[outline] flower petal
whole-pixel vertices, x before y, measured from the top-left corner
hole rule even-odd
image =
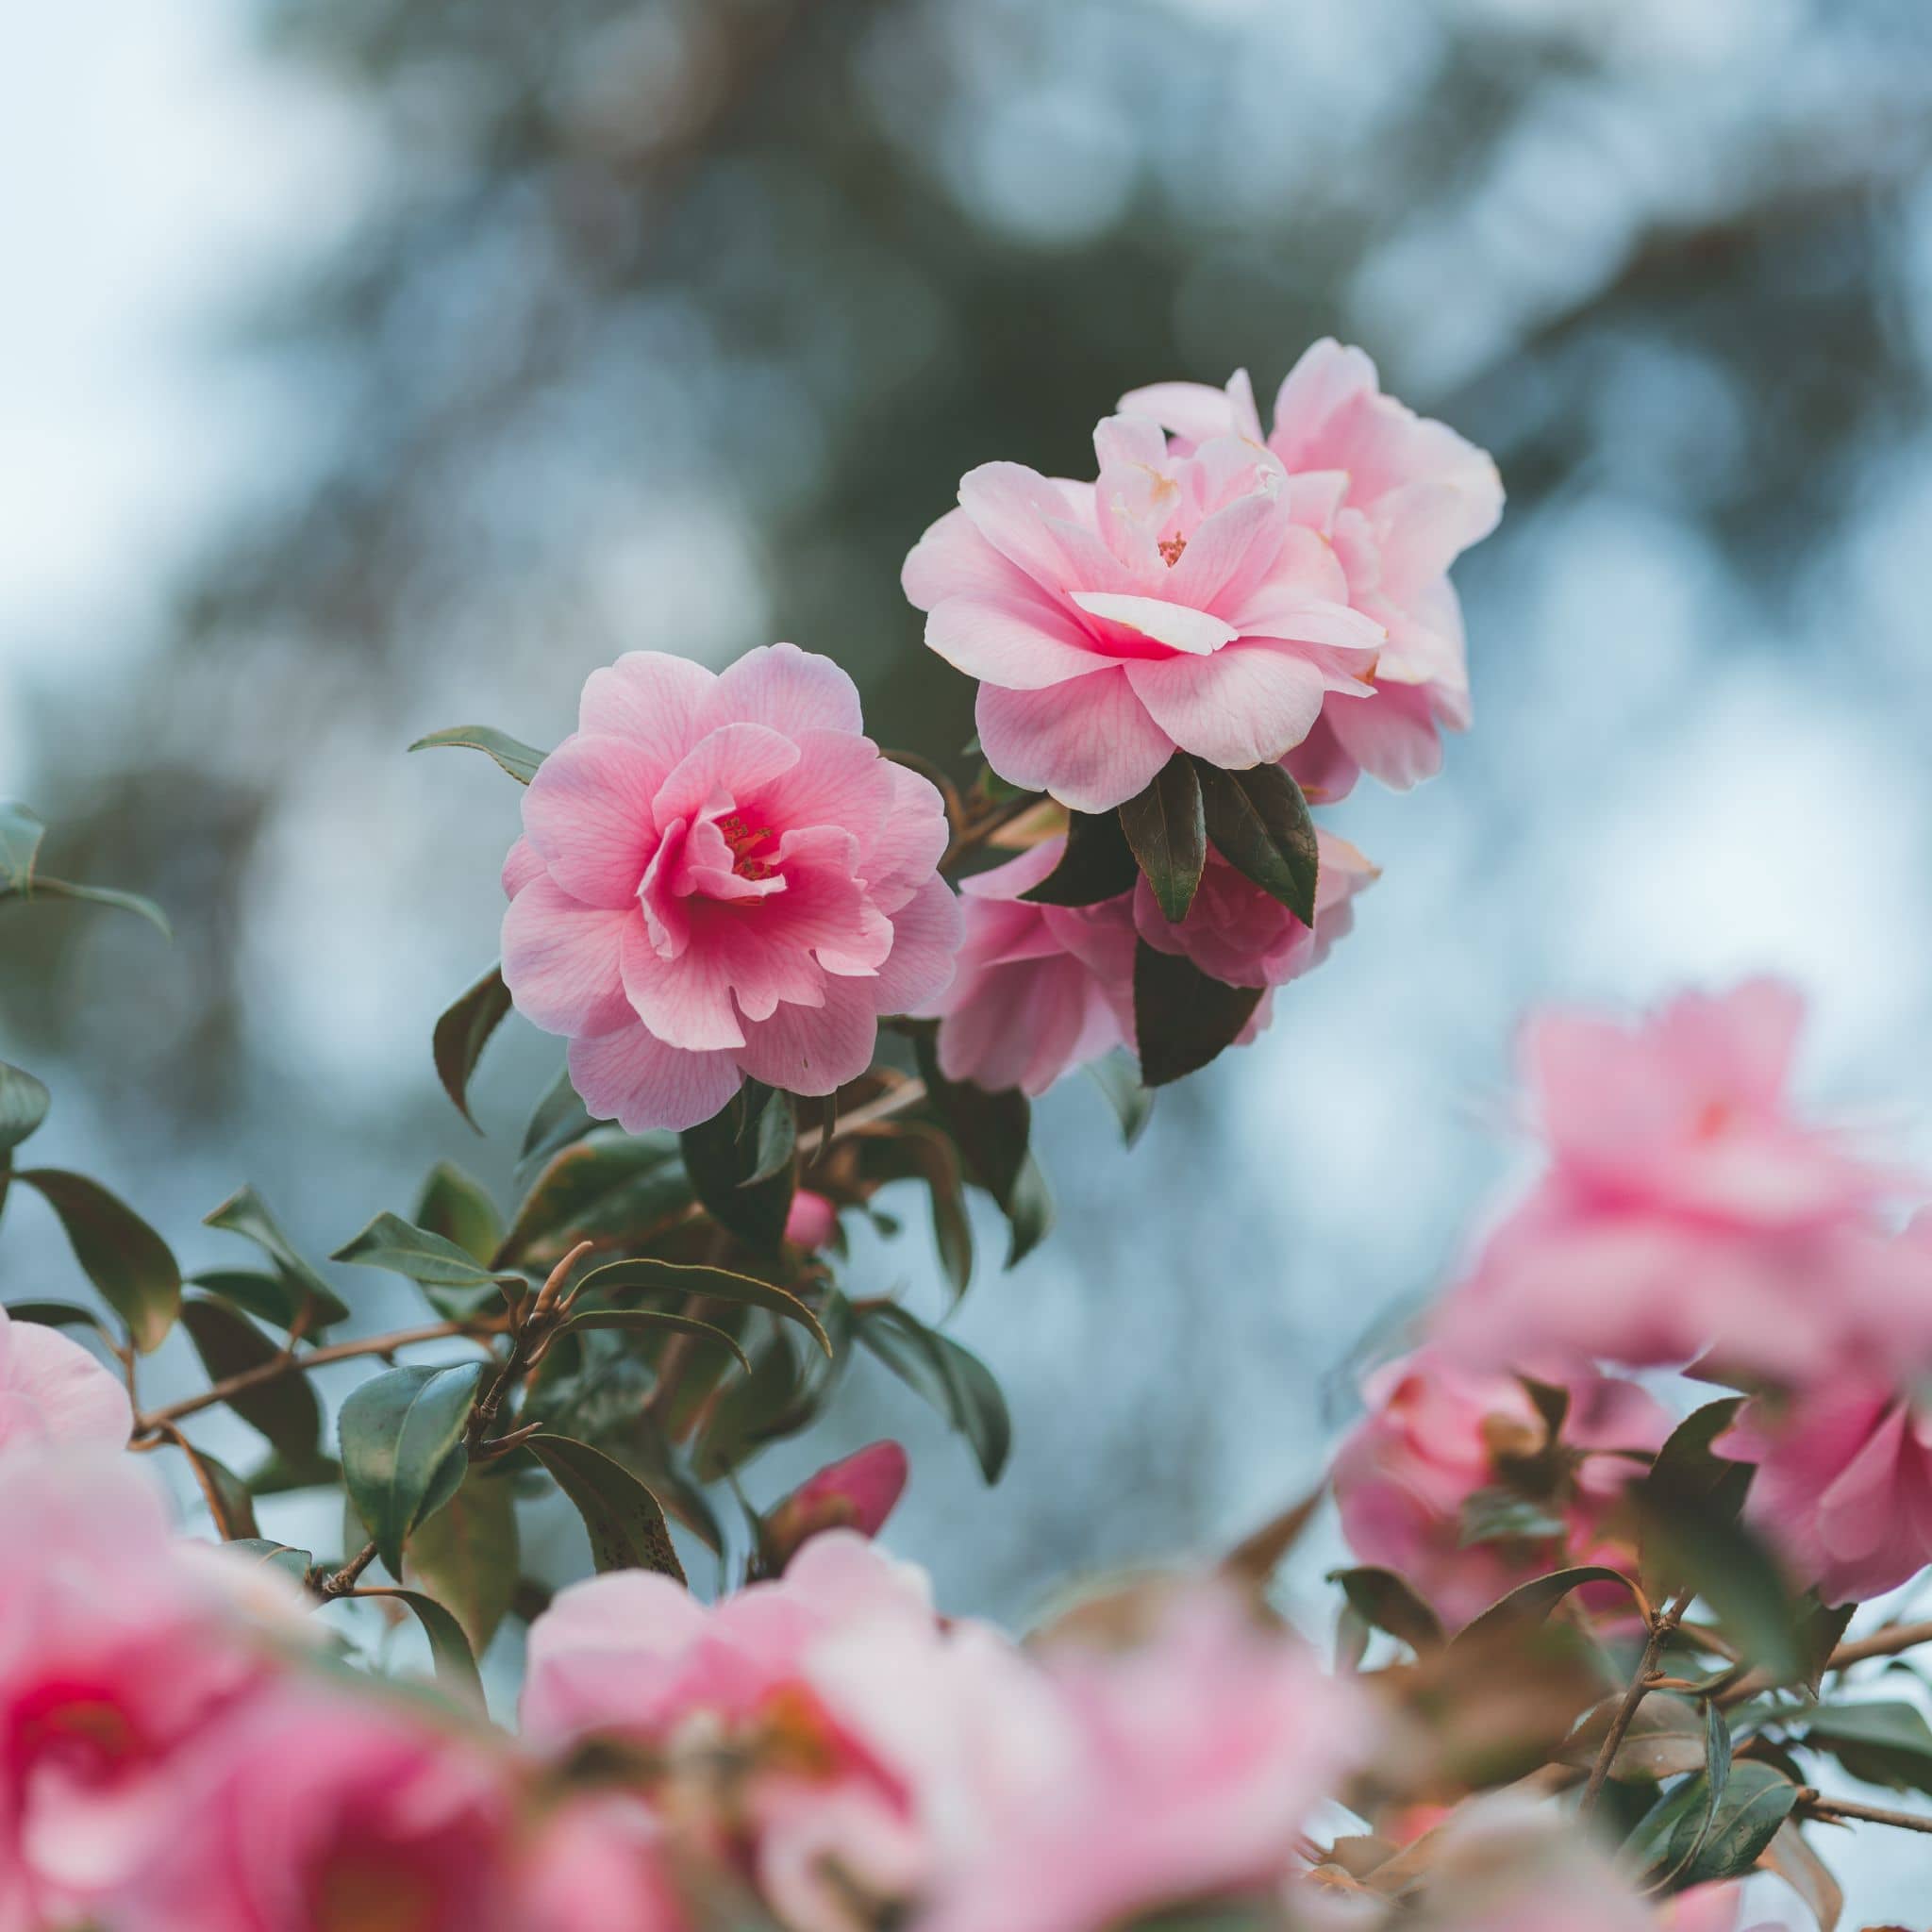
[[[1121,669],[1112,668],[1033,693],[982,685],[976,704],[976,718],[983,752],[995,772],[1010,783],[1029,789],[1044,789],[1072,808],[1091,812],[1108,811],[1143,790],[1174,752],[1174,741],[1155,724]],[[1170,660],[1197,668],[1200,659]]]
[[[750,650],[721,674],[700,711],[698,722],[705,730],[730,724],[760,724],[788,734],[805,728],[824,728],[861,735],[864,723],[858,692],[851,677],[829,658],[805,651],[791,642],[781,642]]]
[[[1237,770],[1277,760],[1304,739],[1321,713],[1325,691],[1323,675],[1291,648],[1264,640],[1246,640],[1206,659],[1135,660],[1124,674],[1157,725],[1180,747],[1224,769]]]
[[[1025,595],[949,597],[935,607],[928,616],[924,634],[927,646],[964,674],[1010,690],[1042,689],[1086,674],[1107,660],[1074,619],[1036,591]]]
[[[508,907],[502,926],[502,972],[518,1010],[543,1031],[563,1035],[600,1034],[623,1025],[632,1013],[622,984],[621,953],[625,929],[641,923],[637,909],[587,907],[542,875],[528,885]]]
[[[1174,650],[1197,657],[1208,656],[1236,639],[1241,633],[1223,620],[1204,610],[1153,597],[1117,593],[1073,591],[1071,601],[1089,614]]]
[[[744,1072],[771,1086],[803,1095],[824,1095],[861,1074],[870,1062],[876,1041],[876,1013],[873,991],[875,981],[834,978],[826,982],[824,1006],[815,1008],[784,1004],[770,1019],[744,1024],[745,1041],[734,1057]]]
[[[623,907],[634,897],[656,842],[651,800],[659,774],[646,752],[632,741],[605,735],[576,735],[565,740],[545,760],[523,796],[523,818],[526,837],[558,885],[586,905],[609,908]]]
[[[740,1047],[743,1038],[733,1005],[726,958],[722,949],[695,939],[674,959],[661,958],[651,945],[641,920],[625,924],[620,957],[625,991],[640,1020],[663,1041],[691,1053]]]
[[[640,745],[648,755],[659,778],[671,770],[701,734],[697,722],[699,710],[718,681],[714,673],[694,661],[661,652],[641,651],[625,654],[610,666],[593,671],[584,686],[579,708],[579,728],[584,733],[624,737]]]
[[[610,1034],[573,1040],[568,1050],[570,1078],[589,1111],[598,1119],[614,1119],[630,1134],[658,1129],[680,1131],[714,1117],[740,1089],[742,1077],[730,1053],[689,1052],[673,1047],[655,1038],[641,1023],[634,1023]]]
[[[908,1012],[941,994],[952,980],[963,934],[963,919],[959,902],[944,879],[929,877],[892,916],[893,946],[872,987],[875,1009],[881,1012]]]

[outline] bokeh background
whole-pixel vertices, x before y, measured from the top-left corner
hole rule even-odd
[[[818,1450],[901,1433],[917,1470],[895,1536],[956,1607],[1028,1617],[1062,1575],[1216,1546],[1306,1487],[1340,1421],[1361,1338],[1440,1279],[1512,1158],[1501,1108],[1514,1016],[1546,995],[1633,998],[1769,967],[1812,991],[1811,1084],[1932,1154],[1932,664],[1924,579],[1932,541],[1932,14],[1917,0],[71,0],[13,18],[1,79],[0,785],[51,821],[50,866],[157,895],[178,937],[79,908],[0,912],[0,1048],[56,1089],[37,1157],[99,1173],[204,1265],[229,1245],[197,1220],[247,1177],[316,1253],[336,1245],[447,1155],[499,1187],[556,1047],[513,1022],[485,1062],[477,1141],[436,1090],[426,1046],[434,1015],[492,958],[515,789],[481,758],[403,756],[420,732],[473,720],[555,743],[589,669],[631,647],[722,660],[779,635],[840,658],[860,679],[877,737],[963,769],[971,688],[923,648],[897,566],[971,464],[999,457],[1077,474],[1093,421],[1130,385],[1249,367],[1265,394],[1315,335],[1361,341],[1397,391],[1494,450],[1511,494],[1505,529],[1463,564],[1478,719],[1437,782],[1401,798],[1366,787],[1330,818],[1387,869],[1334,960],[1286,996],[1265,1040],[1170,1095],[1131,1157],[1085,1081],[1051,1095],[1038,1128],[1062,1230],[1014,1274],[984,1270],[958,1324],[1008,1388],[1019,1446],[999,1495],[898,1387],[859,1375]],[[41,1205],[17,1196],[0,1239],[5,1291],[74,1293],[76,1275]],[[1867,1835],[1853,1913],[1923,1910],[1923,1853]],[[924,1235],[856,1256],[860,1291],[933,1292]]]

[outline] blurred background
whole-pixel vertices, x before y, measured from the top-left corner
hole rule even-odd
[[[1478,716],[1440,779],[1406,797],[1365,787],[1329,818],[1386,868],[1332,962],[1280,1000],[1272,1032],[1163,1100],[1131,1157],[1084,1080],[1049,1097],[1037,1132],[1063,1215],[1058,1237],[1010,1276],[986,1265],[958,1325],[1008,1386],[1019,1444],[1000,1494],[897,1385],[859,1374],[813,1457],[891,1430],[912,1444],[916,1477],[894,1535],[956,1607],[1029,1617],[1065,1574],[1217,1546],[1307,1487],[1349,1404],[1349,1355],[1375,1322],[1439,1282],[1513,1153],[1499,1126],[1514,1015],[1545,995],[1635,998],[1766,967],[1801,978],[1816,1001],[1810,1083],[1932,1155],[1921,1099],[1932,1087],[1932,671],[1922,578],[1932,546],[1932,13],[1915,0],[71,0],[15,19],[0,83],[0,221],[11,290],[0,311],[0,785],[50,821],[49,867],[154,893],[177,931],[64,906],[0,913],[0,1052],[47,1078],[57,1101],[35,1155],[100,1174],[206,1266],[231,1245],[196,1223],[245,1177],[322,1253],[450,1157],[500,1188],[557,1046],[512,1022],[484,1063],[477,1141],[437,1091],[427,1053],[434,1016],[492,959],[516,789],[480,758],[403,755],[425,730],[483,721],[546,746],[569,729],[584,675],[629,647],[679,650],[716,664],[778,635],[839,658],[860,680],[876,737],[965,771],[971,686],[924,649],[897,567],[968,466],[995,457],[1081,474],[1093,422],[1131,385],[1249,368],[1265,394],[1318,334],[1362,342],[1393,390],[1495,451],[1512,499],[1503,531],[1462,564]],[[42,1205],[17,1197],[0,1240],[7,1293],[74,1293],[79,1279]],[[855,1257],[855,1291],[934,1292],[924,1231]],[[1913,1849],[1867,1837],[1854,1911],[1907,1911]]]

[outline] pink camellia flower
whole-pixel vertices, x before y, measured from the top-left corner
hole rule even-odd
[[[542,1825],[524,1862],[517,1885],[517,1932],[680,1932],[691,1924],[664,1864],[662,1824],[646,1806],[626,1794],[613,1793],[572,1799]]]
[[[1454,1629],[1466,1623],[1519,1584],[1573,1561],[1628,1565],[1634,1558],[1607,1522],[1639,1467],[1619,1451],[1656,1451],[1669,1434],[1672,1419],[1635,1383],[1583,1371],[1564,1383],[1569,1407],[1555,1444],[1528,1390],[1516,1376],[1463,1367],[1424,1350],[1383,1366],[1364,1385],[1368,1412],[1340,1445],[1331,1473],[1345,1538],[1360,1560],[1397,1571]],[[1611,1586],[1606,1607],[1627,1610],[1629,1599]],[[1487,1517],[1497,1534],[1465,1541]]]
[[[929,781],[885,758],[864,735],[857,688],[832,661],[781,643],[750,652],[720,675],[678,657],[641,651],[591,675],[581,699],[579,728],[546,758],[524,796],[524,834],[505,863],[504,978],[518,1008],[543,1030],[569,1036],[571,1078],[591,1112],[632,1130],[689,1127],[718,1113],[747,1075],[793,1092],[825,1095],[869,1065],[880,1014],[909,1009],[947,985],[960,929],[957,902],[935,870],[948,839],[943,805]]]
[[[808,1251],[815,1252],[832,1242],[838,1227],[838,1208],[825,1195],[801,1188],[795,1191],[786,1220],[784,1238],[789,1241]]]
[[[1277,760],[1307,737],[1331,692],[1366,700],[1374,688],[1362,681],[1386,640],[1383,625],[1349,608],[1349,581],[1334,544],[1296,520],[1290,475],[1275,456],[1241,435],[1220,435],[1189,451],[1173,450],[1152,416],[1129,413],[1102,421],[1093,437],[1100,473],[1094,485],[1049,478],[1011,462],[985,464],[961,480],[958,507],[930,527],[908,557],[901,579],[909,601],[928,612],[927,645],[981,683],[976,710],[981,745],[991,767],[1013,784],[1044,790],[1075,809],[1105,812],[1139,793],[1179,747],[1227,769]]]
[[[876,1537],[904,1491],[908,1474],[908,1461],[902,1444],[881,1440],[819,1471],[765,1515],[766,1557],[774,1570],[783,1570],[808,1540],[835,1528],[848,1528],[867,1538]]]
[[[1468,728],[1470,707],[1463,619],[1447,572],[1457,556],[1495,528],[1504,504],[1501,481],[1490,457],[1441,424],[1421,418],[1380,390],[1375,365],[1364,352],[1324,339],[1306,351],[1276,393],[1273,429],[1265,438],[1251,384],[1242,371],[1222,391],[1189,383],[1158,384],[1122,398],[1122,409],[1154,417],[1185,442],[1208,447],[1230,435],[1265,444],[1288,473],[1287,495],[1294,523],[1329,541],[1344,575],[1349,606],[1387,631],[1374,672],[1374,702],[1329,704],[1289,758],[1291,767],[1315,796],[1341,797],[1364,767],[1384,782],[1403,790],[1441,769],[1441,732]]]
[[[1532,1018],[1522,1055],[1531,1108],[1550,1158],[1546,1174],[1490,1239],[1473,1271],[1440,1309],[1437,1331],[1446,1344],[1477,1358],[1533,1366],[1541,1360],[1603,1357],[1635,1365],[1683,1363],[1707,1353],[1718,1369],[1805,1383],[1832,1370],[1883,1370],[1901,1347],[1931,1341],[1924,1307],[1877,1227],[1876,1209],[1918,1182],[1866,1159],[1838,1132],[1799,1116],[1788,1092],[1803,1000],[1788,987],[1758,979],[1722,996],[1683,995],[1641,1023],[1557,1009]]]
[[[175,1539],[162,1500],[142,1468],[122,1455],[61,1445],[8,1450],[0,1489],[0,1548],[9,1552],[0,1591],[0,1932],[18,1932],[88,1917],[90,1907],[171,1826],[182,1757],[209,1725],[262,1691],[275,1669],[267,1641],[300,1623],[297,1591],[257,1565],[246,1571],[205,1546]],[[256,1613],[280,1603],[281,1627],[264,1630]]]
[[[510,1883],[513,1814],[508,1772],[486,1736],[444,1730],[434,1715],[342,1686],[291,1682],[207,1733],[178,1772],[172,1827],[104,1910],[114,1932],[524,1932]]]
[[[12,1320],[0,1305],[0,1452],[27,1443],[97,1444],[107,1448],[125,1445],[132,1427],[132,1407],[123,1383],[78,1343],[49,1326]]]

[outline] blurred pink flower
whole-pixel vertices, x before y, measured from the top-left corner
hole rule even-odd
[[[772,1508],[765,1517],[766,1555],[774,1569],[783,1570],[809,1539],[834,1529],[846,1527],[868,1539],[877,1536],[902,1494],[908,1479],[908,1464],[905,1450],[896,1441],[876,1441],[822,1469]]]
[[[967,878],[961,888],[966,932],[952,985],[921,1010],[941,1018],[937,1048],[941,1071],[950,1080],[970,1080],[990,1091],[1016,1087],[1036,1097],[1070,1070],[1133,1040],[1132,991],[1135,933],[1130,893],[1084,908],[1026,904],[1019,897],[1052,874],[1065,848],[1058,837],[1031,847],[1000,866]]]
[[[0,1452],[30,1443],[98,1444],[105,1447],[124,1447],[132,1428],[132,1408],[123,1383],[80,1344],[47,1325],[12,1320],[0,1305]]]
[[[1362,679],[1386,640],[1381,623],[1349,608],[1349,581],[1333,543],[1296,520],[1291,478],[1274,455],[1236,434],[1218,434],[1196,448],[1172,449],[1151,414],[1105,419],[1096,429],[1097,484],[1051,479],[1012,462],[987,463],[961,479],[958,507],[932,525],[908,558],[902,579],[908,599],[927,613],[927,645],[981,684],[976,713],[982,749],[993,769],[1015,785],[1047,790],[1068,807],[1097,813],[1140,792],[1178,747],[1234,770],[1277,759],[1307,737],[1330,692],[1369,696]]]
[[[666,1870],[661,1848],[662,1827],[648,1807],[627,1795],[613,1793],[568,1800],[541,1828],[522,1865],[517,1883],[516,1932],[680,1932],[690,1923]]]
[[[78,1916],[171,1826],[182,1756],[214,1719],[259,1690],[272,1670],[262,1630],[248,1627],[255,1611],[278,1607],[294,1626],[300,1593],[255,1565],[246,1570],[208,1548],[175,1539],[162,1500],[142,1466],[122,1456],[65,1447],[8,1451],[0,1488],[0,1548],[9,1553],[0,1595],[0,1932],[17,1932]]]
[[[1932,1323],[1876,1223],[1879,1206],[1920,1183],[1866,1159],[1839,1133],[1798,1115],[1788,1091],[1803,1001],[1790,987],[1757,979],[1721,996],[1683,995],[1639,1023],[1553,1008],[1531,1018],[1522,1054],[1530,1105],[1550,1160],[1541,1180],[1490,1238],[1472,1273],[1441,1307],[1437,1331],[1446,1344],[1473,1357],[1524,1365],[1601,1357],[1634,1365],[1684,1363],[1707,1353],[1716,1368],[1796,1382],[1891,1357],[1900,1346],[1932,1342]]]
[[[831,1242],[838,1227],[838,1208],[827,1196],[801,1187],[794,1192],[784,1228],[784,1240],[814,1253]]]
[[[1222,391],[1186,382],[1156,385],[1122,398],[1122,410],[1155,417],[1187,447],[1231,436],[1265,443],[1288,474],[1287,494],[1293,522],[1329,541],[1345,577],[1347,603],[1388,633],[1374,667],[1374,702],[1330,704],[1287,761],[1314,795],[1337,798],[1351,789],[1359,768],[1402,790],[1441,769],[1441,731],[1468,728],[1470,707],[1463,620],[1447,572],[1458,555],[1495,528],[1503,508],[1502,484],[1491,457],[1440,423],[1424,419],[1380,391],[1375,365],[1364,352],[1324,339],[1306,352],[1276,392],[1272,431],[1264,435],[1252,387],[1242,371]]]
[[[857,688],[832,661],[781,643],[750,652],[719,675],[678,657],[641,651],[591,675],[581,698],[580,728],[546,758],[524,796],[524,834],[505,862],[504,977],[519,1008],[543,1030],[569,1036],[571,1077],[591,1111],[632,1130],[692,1125],[719,1112],[747,1075],[796,1093],[827,1094],[870,1064],[879,1014],[910,1009],[947,985],[960,928],[958,904],[935,869],[948,839],[942,802],[929,781],[885,758],[864,735]]]
[[[1632,1563],[1635,1554],[1618,1544],[1606,1520],[1641,1467],[1609,1452],[1657,1449],[1672,1427],[1668,1413],[1635,1383],[1583,1372],[1564,1382],[1570,1400],[1557,1445],[1548,1444],[1546,1426],[1524,1383],[1511,1374],[1465,1368],[1423,1350],[1383,1366],[1364,1385],[1368,1412],[1342,1441],[1333,1461],[1332,1479],[1344,1535],[1357,1558],[1403,1574],[1453,1629],[1465,1624],[1517,1585],[1572,1561]],[[1499,1501],[1520,1495],[1516,1522],[1547,1521],[1544,1534],[1465,1543],[1466,1505],[1491,1491]],[[1630,1599],[1611,1586],[1605,1608],[1627,1611]]]
[[[508,1770],[484,1733],[446,1731],[432,1711],[343,1685],[291,1682],[205,1733],[174,1779],[172,1827],[103,1914],[115,1932],[370,1932],[381,1926],[418,1932],[525,1932],[510,1890],[513,1813]]]

